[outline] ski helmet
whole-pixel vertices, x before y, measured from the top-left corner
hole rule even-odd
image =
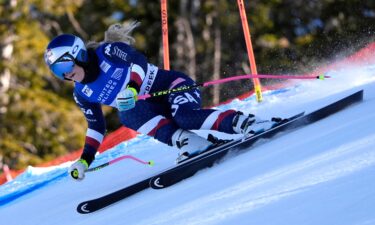
[[[65,79],[63,74],[70,73],[73,69],[76,63],[84,64],[88,62],[87,50],[83,41],[78,37],[74,35],[68,34],[63,34],[54,38],[48,45],[46,49],[44,57],[46,63],[55,76],[56,76],[60,79]]]

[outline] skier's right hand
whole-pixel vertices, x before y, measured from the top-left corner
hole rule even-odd
[[[85,172],[88,168],[88,164],[85,159],[80,159],[71,165],[69,169],[69,173],[72,178],[76,180],[83,180],[85,176]]]
[[[137,93],[136,89],[128,86],[125,90],[122,91],[117,95],[116,100],[117,107],[119,111],[125,111],[134,108],[137,100]]]

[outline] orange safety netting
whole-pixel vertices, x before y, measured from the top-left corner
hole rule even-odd
[[[134,131],[125,127],[121,127],[104,138],[103,142],[98,151],[101,153],[111,148],[124,141],[134,138],[137,134],[138,133]],[[42,167],[53,166],[61,164],[65,162],[72,161],[73,161],[79,158],[82,152],[82,149],[80,149],[65,155],[57,158],[49,162],[43,163],[39,165],[35,165],[38,167]],[[24,171],[25,170],[9,170],[9,175],[10,173],[11,177],[15,177]],[[0,175],[0,184],[7,182],[6,175],[5,173],[4,173]]]

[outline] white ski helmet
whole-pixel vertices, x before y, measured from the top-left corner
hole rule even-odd
[[[87,50],[84,43],[81,38],[74,35],[68,34],[63,34],[54,38],[48,45],[45,52],[44,58],[46,63],[55,76],[56,76],[60,79],[65,79],[63,74],[70,73],[73,69],[75,64],[78,63],[84,64],[88,62]]]

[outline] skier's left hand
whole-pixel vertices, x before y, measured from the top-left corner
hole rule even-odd
[[[89,165],[88,164],[85,159],[80,159],[71,165],[69,169],[69,173],[73,179],[78,180],[83,180],[85,176],[85,172],[88,168]]]
[[[137,90],[131,87],[127,87],[127,88],[119,93],[116,98],[117,107],[119,111],[124,111],[129,110],[135,107],[135,104],[137,100]]]

